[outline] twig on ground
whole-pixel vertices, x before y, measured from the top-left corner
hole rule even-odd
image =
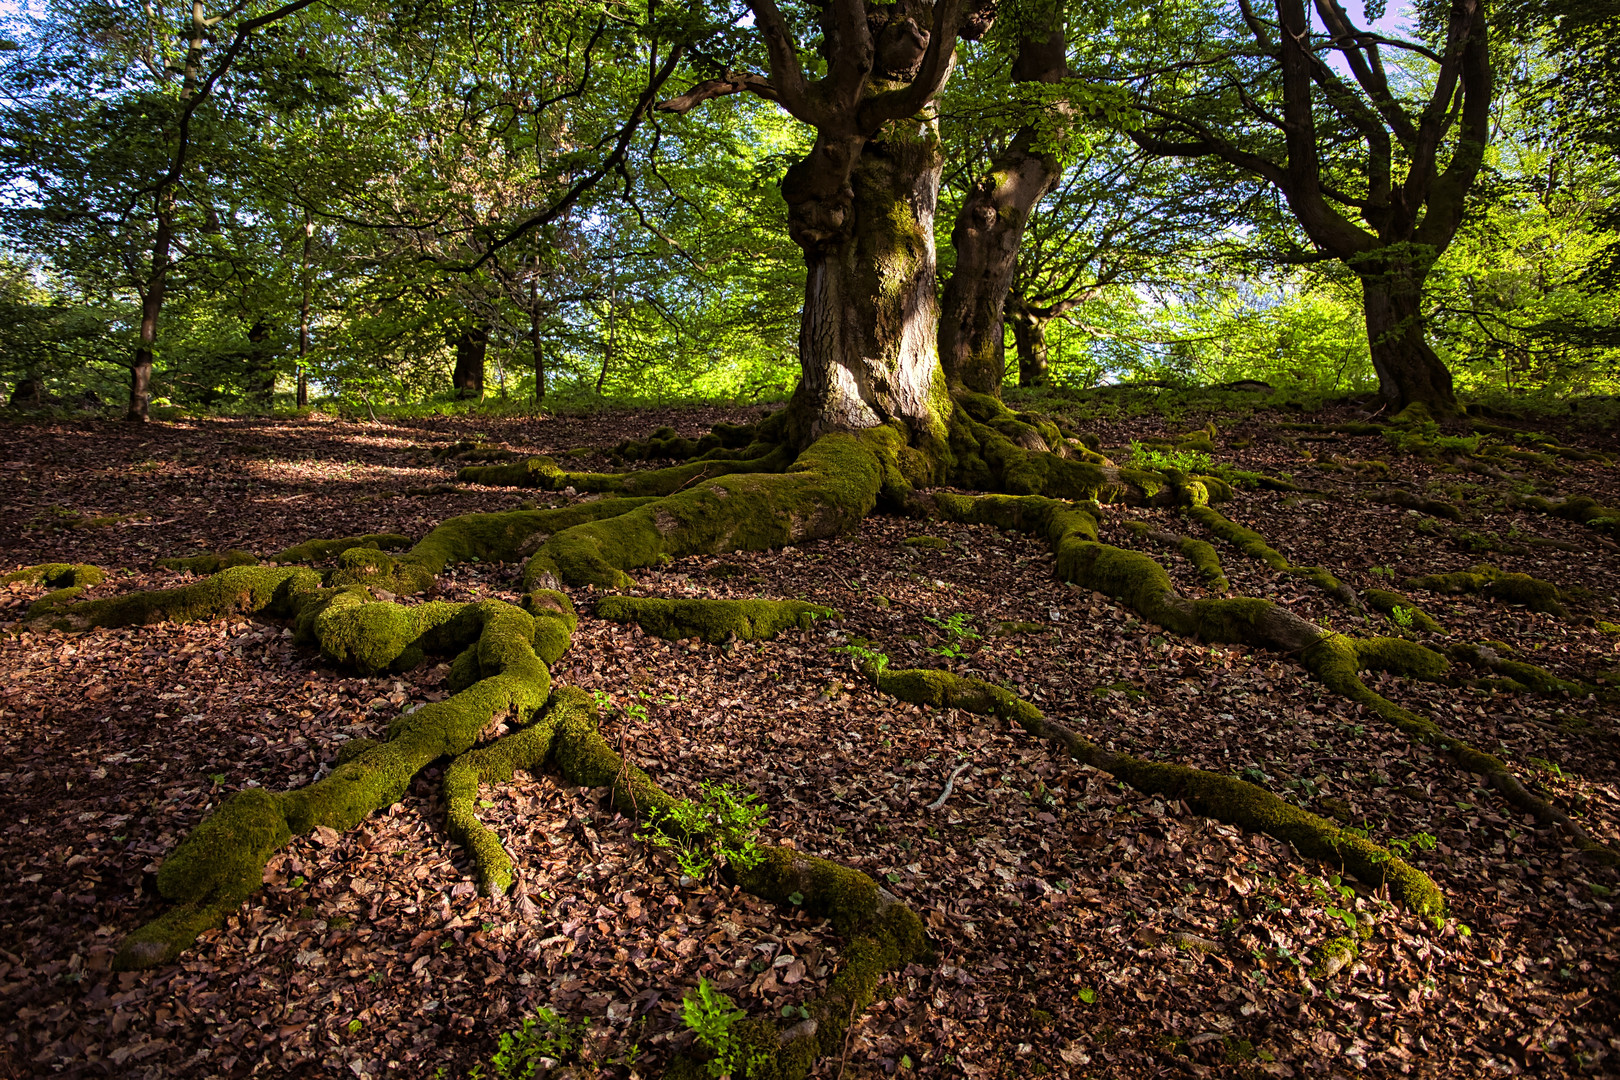
[[[970,766],[971,761],[964,761],[951,773],[940,796],[933,802],[927,805],[928,810],[937,810],[942,807],[953,791],[955,779]]]

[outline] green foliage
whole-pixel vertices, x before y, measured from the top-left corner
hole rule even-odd
[[[1211,467],[1210,454],[1199,450],[1175,448],[1157,448],[1132,440],[1130,464],[1134,468],[1159,472],[1177,470],[1185,474],[1207,473]]]
[[[499,1038],[497,1049],[491,1057],[487,1075],[479,1065],[469,1070],[469,1080],[482,1080],[486,1075],[493,1080],[532,1080],[542,1072],[546,1060],[562,1061],[579,1048],[586,1025],[572,1023],[548,1007],[540,1007],[533,1018],[525,1018],[516,1030],[503,1033]]]
[[[676,800],[666,808],[650,808],[638,837],[648,843],[671,851],[683,873],[694,878],[706,877],[711,871],[728,866],[744,871],[756,866],[765,856],[759,842],[759,830],[768,820],[768,807],[753,794],[744,794],[732,785],[706,781],[701,786],[699,800]]]
[[[747,1015],[735,1006],[729,997],[715,989],[705,977],[700,979],[695,995],[689,991],[683,998],[682,1018],[688,1029],[694,1032],[697,1041],[712,1055],[705,1067],[711,1077],[741,1077],[745,1070],[764,1066],[770,1059],[764,1051],[747,1051],[735,1027]]]
[[[872,669],[879,674],[889,667],[890,658],[883,652],[869,648],[866,644],[853,643],[835,647],[830,651],[851,655],[859,667]]]
[[[946,636],[945,643],[930,650],[936,654],[949,659],[956,659],[967,655],[971,642],[981,640],[982,636],[971,627],[972,617],[970,613],[958,612],[944,619],[927,616],[924,620],[943,631]]]

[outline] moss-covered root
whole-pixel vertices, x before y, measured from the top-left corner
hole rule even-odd
[[[1089,501],[1161,505],[1200,504],[1230,498],[1230,487],[1214,477],[1188,478],[1174,471],[1162,473],[1104,465],[1096,453],[1075,453],[1052,422],[1013,413],[994,397],[960,392],[949,423],[947,445],[937,448],[945,480],[960,486],[1011,494]]]
[[[249,552],[237,549],[232,549],[221,552],[205,553],[189,557],[166,558],[157,560],[156,565],[162,568],[190,573],[200,576],[212,575],[226,569],[242,566],[257,566],[259,560]]]
[[[625,572],[688,554],[764,549],[842,533],[855,527],[875,506],[880,492],[909,493],[911,484],[902,470],[909,457],[903,429],[888,425],[861,432],[830,434],[816,441],[782,474],[739,474],[706,481],[611,519],[590,522],[556,533],[537,551],[524,570],[524,587],[592,584],[624,589],[635,583]]]
[[[80,630],[92,627],[114,627],[149,624],[163,621],[190,622],[236,614],[262,613],[285,617],[294,614],[300,598],[321,588],[321,575],[306,568],[241,567],[230,568],[204,579],[176,589],[139,592],[82,602],[44,614],[39,621],[57,629]]]
[[[1134,521],[1126,523],[1130,529],[1148,539],[1175,549],[1195,567],[1204,583],[1211,591],[1222,593],[1229,591],[1230,583],[1224,572],[1217,550],[1207,542],[1191,537],[1156,528],[1146,522]]]
[[[1592,839],[1568,814],[1551,802],[1529,791],[1502,760],[1448,734],[1430,719],[1411,712],[1371,690],[1359,679],[1358,670],[1365,667],[1435,678],[1445,670],[1445,659],[1425,649],[1427,656],[1411,651],[1423,648],[1398,639],[1375,639],[1371,642],[1358,642],[1339,634],[1327,634],[1302,654],[1301,661],[1324,685],[1372,711],[1418,741],[1444,749],[1467,771],[1484,776],[1510,804],[1535,817],[1544,826],[1561,828],[1567,832],[1573,845],[1592,859],[1612,864],[1620,861],[1620,853]]]
[[[34,620],[50,614],[66,606],[83,594],[86,589],[102,583],[106,575],[99,567],[89,564],[50,563],[27,567],[0,577],[0,584],[21,582],[34,585],[42,585],[53,590],[30,604],[24,615],[24,620]]]
[[[749,868],[727,867],[735,883],[763,899],[829,919],[837,931],[851,939],[845,951],[845,964],[823,996],[807,1005],[812,1019],[782,1030],[773,1021],[753,1018],[740,1026],[745,1046],[759,1054],[761,1063],[748,1076],[799,1078],[806,1076],[818,1056],[839,1051],[848,1024],[868,1006],[884,976],[925,953],[925,933],[914,912],[863,872],[783,846],[764,847],[761,862]],[[675,801],[641,770],[625,761],[601,736],[596,723],[595,706],[582,690],[561,687],[553,699],[552,763],[565,779],[587,787],[611,787],[613,804],[621,813],[650,820],[659,829],[673,828],[664,813]]]
[[[695,637],[711,643],[722,643],[728,640],[757,641],[772,638],[782,631],[793,628],[809,628],[817,619],[838,619],[838,611],[802,601],[638,598],[610,595],[597,604],[595,616],[610,621],[636,624],[649,634],[671,641]]]
[[[542,715],[531,725],[504,736],[488,746],[472,750],[455,759],[445,772],[444,793],[447,804],[447,832],[468,851],[479,888],[492,896],[506,892],[514,882],[513,863],[496,834],[478,819],[475,809],[480,783],[506,783],[517,769],[536,772],[550,754],[554,723],[548,712]]]
[[[1392,897],[1422,915],[1435,919],[1444,912],[1444,902],[1434,882],[1384,848],[1290,804],[1270,792],[1239,779],[1178,764],[1150,761],[1106,751],[1068,729],[1045,718],[1039,709],[1000,686],[945,671],[922,669],[883,671],[868,666],[867,673],[881,690],[910,703],[958,708],[999,717],[1037,737],[1057,742],[1075,759],[1110,773],[1144,793],[1184,800],[1199,814],[1289,842],[1302,854],[1343,868],[1371,886],[1388,885]]]
[[[26,567],[0,577],[0,584],[23,583],[42,586],[53,589],[76,588],[88,588],[102,583],[105,579],[105,572],[99,567],[89,564],[48,563]]]
[[[329,575],[332,585],[367,584],[401,595],[412,595],[428,590],[447,565],[472,561],[516,561],[527,557],[554,534],[580,524],[618,516],[656,500],[628,499],[601,499],[550,509],[462,515],[446,519],[403,555],[396,557],[370,547],[345,548],[338,556],[338,567]]]
[[[1477,593],[1486,595],[1505,603],[1522,605],[1532,610],[1563,616],[1567,615],[1560,590],[1552,583],[1520,573],[1507,573],[1489,564],[1480,564],[1470,571],[1414,577],[1405,581],[1405,587],[1443,593]]]
[[[465,754],[492,719],[512,715],[524,720],[545,705],[550,691],[550,672],[530,646],[535,634],[535,617],[497,600],[458,606],[426,636],[434,652],[464,648],[478,679],[449,698],[398,716],[391,724],[385,742],[369,745],[344,759],[328,776],[303,788],[281,792],[252,788],[237,792],[187,836],[163,862],[156,881],[161,895],[181,906],[128,937],[114,960],[119,969],[143,968],[170,961],[190,945],[198,933],[216,924],[258,888],[267,858],[292,837],[322,826],[347,830],[374,810],[390,805],[401,797],[416,774],[433,760]]]
[[[458,471],[457,479],[462,482],[491,486],[514,486],[556,491],[572,488],[577,491],[611,493],[629,496],[662,496],[672,494],[705,479],[732,474],[780,472],[793,462],[793,453],[781,446],[760,457],[746,460],[700,460],[663,469],[625,472],[591,473],[564,471],[551,457],[534,457],[516,463],[465,467]]]
[[[1259,533],[1231,521],[1208,506],[1191,506],[1186,511],[1189,516],[1221,539],[1231,543],[1246,555],[1259,560],[1276,570],[1301,576],[1326,593],[1333,596],[1354,610],[1360,611],[1360,603],[1354,591],[1323,567],[1301,567],[1292,565],[1279,551],[1269,545]]]
[[[1456,644],[1448,650],[1453,660],[1492,672],[1502,680],[1494,684],[1500,689],[1524,692],[1585,694],[1594,688],[1560,678],[1538,666],[1505,658],[1491,645]]]
[[[1595,531],[1620,539],[1620,508],[1605,506],[1590,497],[1578,496],[1550,500],[1539,496],[1518,497],[1510,496],[1509,505],[1560,517],[1580,523]]]
[[[1460,508],[1453,503],[1428,498],[1400,488],[1382,488],[1367,496],[1372,501],[1414,510],[1430,516],[1460,522],[1464,519]]]
[[[273,554],[266,560],[279,565],[309,564],[337,557],[350,550],[357,548],[387,551],[403,550],[412,546],[410,538],[400,534],[385,533],[381,534],[365,534],[333,539],[311,539]]]
[[[1368,707],[1413,738],[1445,749],[1469,771],[1488,775],[1509,801],[1548,822],[1557,822],[1571,831],[1577,846],[1604,860],[1610,850],[1592,842],[1557,807],[1529,793],[1499,760],[1444,732],[1436,724],[1387,700],[1366,686],[1357,675],[1362,668],[1393,671],[1422,678],[1439,678],[1447,670],[1447,658],[1419,645],[1395,638],[1354,639],[1326,632],[1270,601],[1252,597],[1188,600],[1175,593],[1168,573],[1149,555],[1098,543],[1096,520],[1089,514],[1053,500],[1039,498],[973,497],[939,493],[933,497],[936,511],[951,520],[990,524],[1048,536],[1054,547],[1059,577],[1110,596],[1145,618],[1184,636],[1276,649],[1301,656],[1301,661],[1326,687]]]
[[[1445,628],[1402,593],[1390,590],[1366,589],[1362,594],[1368,605],[1375,610],[1390,616],[1398,622],[1404,618],[1412,629],[1427,633],[1443,633]],[[1397,609],[1406,614],[1397,615]]]
[[[624,461],[663,459],[686,461],[694,458],[719,456],[727,452],[736,452],[772,443],[785,418],[777,414],[778,419],[767,418],[761,425],[739,425],[720,423],[698,439],[683,438],[672,427],[659,427],[647,439],[623,441],[612,449],[613,456]]]

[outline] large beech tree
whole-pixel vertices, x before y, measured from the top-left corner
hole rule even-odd
[[[1267,14],[1246,0],[1192,17],[1156,9],[1139,30],[1160,42],[1160,61],[1135,84],[1143,125],[1132,136],[1149,151],[1165,155],[1216,158],[1275,187],[1314,250],[1298,256],[1343,260],[1361,280],[1371,353],[1384,399],[1394,409],[1418,402],[1446,411],[1456,410],[1451,374],[1426,340],[1421,301],[1425,277],[1456,234],[1488,140],[1493,81],[1485,12],[1482,0],[1444,0],[1418,10],[1432,44],[1395,40],[1357,24],[1338,0],[1278,0]],[[1210,34],[1210,23],[1241,27],[1232,34]],[[1401,56],[1402,67],[1386,63],[1388,54]]]

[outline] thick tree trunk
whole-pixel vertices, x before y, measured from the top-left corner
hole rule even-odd
[[[1008,322],[1012,324],[1019,367],[1019,386],[1027,388],[1047,385],[1048,380],[1048,354],[1046,331],[1049,320],[1035,315],[1021,305],[1017,305],[1008,315]]]
[[[1054,154],[1035,152],[1040,137],[1034,128],[1026,125],[975,184],[961,206],[951,236],[957,263],[942,297],[938,350],[949,384],[999,397],[1005,377],[1004,308],[1017,266],[1017,257],[1029,215],[1062,174]],[[1043,34],[1035,26],[1021,42],[1012,73],[1015,82],[1056,82],[1066,75],[1065,35],[1060,25]],[[1060,16],[1048,12],[1045,27]]]
[[[1417,402],[1437,412],[1454,414],[1458,408],[1449,371],[1426,340],[1425,325],[1421,309],[1421,291],[1425,270],[1400,266],[1384,273],[1362,273],[1364,309],[1373,365],[1380,381],[1380,393],[1390,409],[1397,411]]]
[[[482,324],[476,324],[463,330],[455,339],[456,361],[452,379],[453,387],[458,398],[482,398],[485,374],[485,361],[488,339],[488,328]]]
[[[813,152],[789,170],[782,187],[790,208],[790,233],[804,250],[808,273],[800,338],[801,382],[792,402],[793,436],[804,446],[829,431],[866,429],[899,418],[916,433],[942,434],[948,398],[936,350],[937,302],[933,226],[942,164],[935,121],[914,119],[893,124],[885,139],[868,142],[819,140]]]
[[[250,328],[247,335],[249,346],[247,358],[248,372],[244,381],[251,398],[266,406],[272,402],[276,377],[271,349],[269,325],[258,319]]]

